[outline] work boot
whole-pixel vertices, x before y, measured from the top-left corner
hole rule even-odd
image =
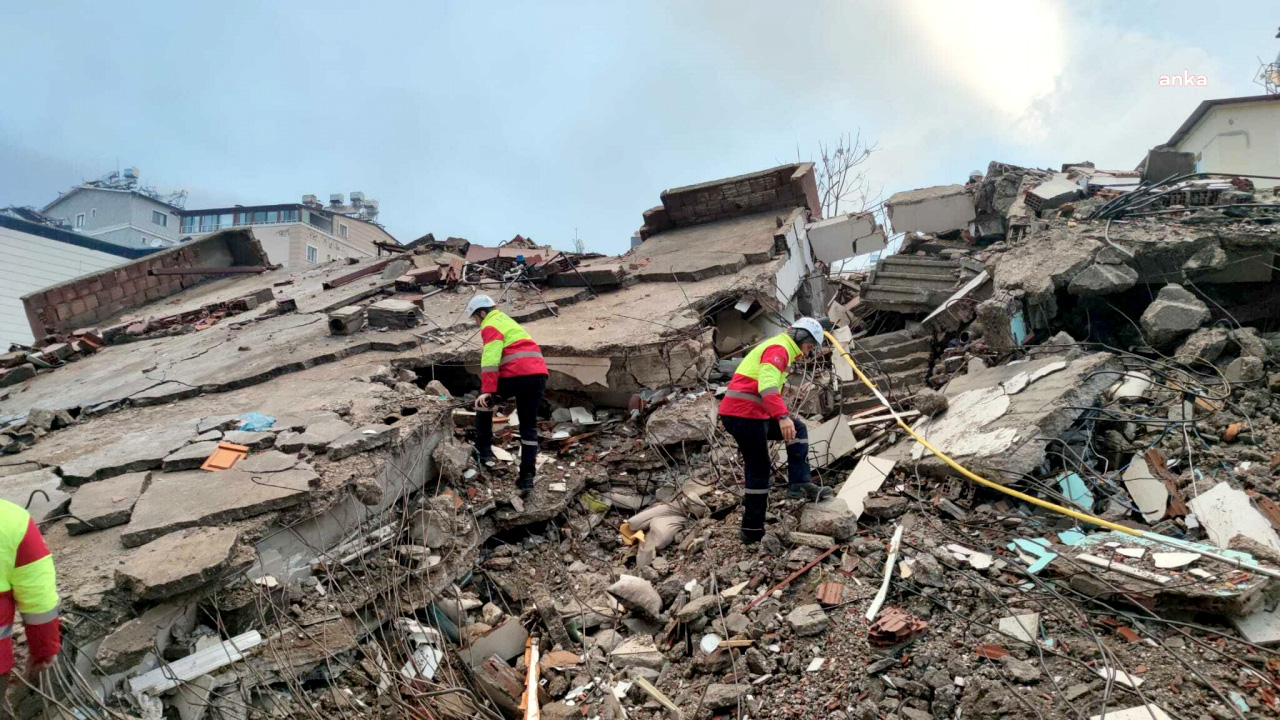
[[[532,492],[534,488],[534,476],[521,476],[516,483],[517,494],[523,499],[528,497]]]
[[[478,467],[487,468],[492,468],[496,466],[495,456],[491,453],[481,453],[478,448],[473,448],[472,455],[473,458],[476,462]]]
[[[804,499],[815,502],[823,500],[831,497],[832,493],[830,488],[819,486],[813,483],[796,483],[788,486],[787,493],[787,497],[791,499]]]
[[[743,545],[754,545],[758,543],[763,539],[764,533],[764,529],[756,529],[740,528],[740,540]]]

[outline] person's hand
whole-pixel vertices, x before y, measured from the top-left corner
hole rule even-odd
[[[35,680],[40,673],[52,667],[56,659],[56,655],[45,659],[37,660],[33,658],[29,659],[26,674],[28,679]]]
[[[779,424],[782,436],[785,443],[789,444],[794,441],[796,434],[796,430],[794,422],[791,418],[784,418],[779,421]]]
[[[486,411],[490,410],[491,393],[484,393],[476,398],[474,405],[474,409],[478,411]]]

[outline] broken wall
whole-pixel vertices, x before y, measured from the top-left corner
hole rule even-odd
[[[177,268],[247,265],[267,265],[266,252],[249,231],[241,229],[222,232],[178,246],[168,251],[156,253],[127,264],[72,279],[24,296],[22,300],[33,335],[38,341],[50,335],[65,334],[75,329],[96,324],[129,310],[175,294],[211,277],[206,275],[153,275],[150,271]]]
[[[821,206],[818,197],[815,171],[812,163],[798,163],[725,179],[667,190],[661,194],[662,206],[646,211],[640,234],[643,239],[666,230],[733,218],[773,210],[807,207],[814,218],[821,216]]]

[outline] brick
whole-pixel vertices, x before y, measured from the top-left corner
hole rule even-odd
[[[57,304],[55,311],[56,315],[59,320],[64,320],[70,317],[71,313],[71,308],[70,304],[66,302],[64,302]]]
[[[49,304],[55,304],[63,300],[63,293],[61,287],[56,287],[48,290],[44,295]]]
[[[84,299],[85,309],[90,310],[95,309],[100,305],[96,294],[86,295]]]
[[[97,300],[98,307],[100,307],[106,304],[110,301],[110,290],[104,288],[102,291],[97,292],[94,296]]]
[[[73,317],[81,314],[86,310],[86,305],[84,300],[78,298],[73,300],[70,305],[70,312]]]
[[[136,288],[135,284],[131,279],[122,283],[121,286],[125,295],[130,296],[136,292]]]
[[[109,289],[113,287],[117,287],[119,283],[114,273],[110,273],[101,277],[100,279],[103,285],[104,289]]]
[[[145,295],[145,299],[149,301],[152,300],[158,299],[162,296],[158,288],[153,287],[146,290]]]
[[[88,293],[95,293],[102,290],[104,286],[101,279],[94,279],[89,282],[88,289]]]
[[[118,285],[110,288],[108,292],[109,300],[113,301],[122,299],[125,295],[125,290]]]

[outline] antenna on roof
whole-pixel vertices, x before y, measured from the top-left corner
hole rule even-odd
[[[1280,94],[1280,54],[1278,54],[1276,60],[1270,63],[1265,63],[1260,60],[1260,67],[1254,80],[1255,83],[1263,86],[1265,93],[1269,95],[1275,95]],[[1275,38],[1280,39],[1280,31],[1278,31]]]

